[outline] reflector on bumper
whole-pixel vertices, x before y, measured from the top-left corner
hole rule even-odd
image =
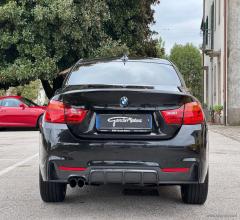
[[[59,168],[58,166],[59,170],[64,171],[83,171],[87,170],[87,168],[81,167],[71,167],[59,166]]]
[[[163,172],[167,172],[168,173],[172,172],[181,173],[185,173],[189,172],[190,168],[164,168],[160,170]]]

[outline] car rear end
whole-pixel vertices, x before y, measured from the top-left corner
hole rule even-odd
[[[41,133],[40,162],[41,178],[46,182],[75,185],[81,186],[86,185],[112,184],[151,185],[169,184],[182,185],[203,184],[206,178],[208,168],[207,147],[207,128],[201,106],[197,100],[185,91],[183,82],[172,64],[163,61],[158,63],[154,60],[130,61],[126,64],[119,60],[97,63],[88,63],[75,69],[69,76],[61,93],[53,98],[50,102],[44,117]],[[107,79],[101,78],[101,73],[110,72]],[[159,70],[160,81],[156,78]],[[148,74],[144,72],[151,68]],[[94,84],[91,79],[99,83]],[[145,80],[140,78],[146,76]],[[134,72],[133,76],[128,75]],[[165,77],[166,73],[170,76]]]

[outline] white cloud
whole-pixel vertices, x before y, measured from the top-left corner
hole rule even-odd
[[[161,0],[161,4],[154,7],[156,24],[152,25],[152,29],[158,32],[165,42],[167,53],[169,53],[172,46],[176,43],[180,44],[184,44],[189,42],[193,44],[198,47],[201,44],[202,40],[200,33],[200,27],[201,23],[203,6],[202,5],[202,0]]]

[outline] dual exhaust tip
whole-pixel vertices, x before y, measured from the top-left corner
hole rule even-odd
[[[68,181],[70,186],[73,188],[77,186],[77,184],[80,188],[84,186],[85,184],[85,179],[81,177],[70,177]]]

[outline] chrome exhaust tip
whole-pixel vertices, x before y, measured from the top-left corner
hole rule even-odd
[[[85,184],[85,180],[81,178],[78,180],[78,185],[80,188],[84,186]]]
[[[77,183],[77,179],[75,178],[70,178],[68,182],[69,182],[69,184],[72,188],[76,187]]]

